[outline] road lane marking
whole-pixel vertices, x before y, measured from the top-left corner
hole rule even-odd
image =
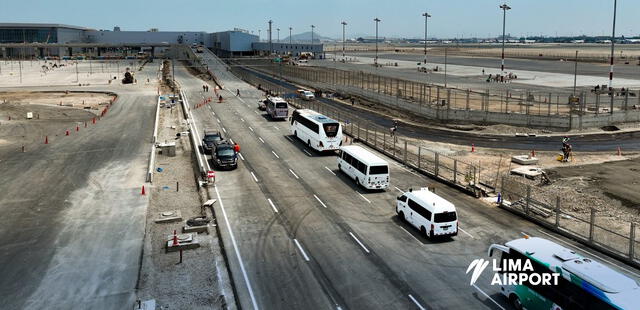
[[[300,244],[297,239],[294,239],[294,241],[296,245],[304,257],[304,258],[307,262],[311,260],[309,258],[306,253],[307,252],[305,252]]]
[[[602,257],[584,249],[579,247],[577,247],[561,239],[543,231],[539,229],[538,230],[538,231],[548,236],[573,248],[577,248],[580,252],[581,251],[588,253],[593,256],[598,258],[599,259],[624,270],[632,274],[637,277],[640,277],[640,274],[625,268],[613,262],[603,258]]]
[[[245,121],[242,117],[241,120],[242,122],[246,122]]]
[[[223,132],[227,133],[226,129],[223,127],[222,126]]]
[[[473,239],[475,239],[471,234],[462,229],[463,228],[458,227],[459,230],[466,234]]]
[[[359,192],[357,190],[356,193],[357,193],[365,200],[369,203],[371,203],[371,201],[369,200]]]
[[[247,127],[251,130],[250,131],[254,132],[253,128],[251,126]]]
[[[285,136],[286,138],[292,142],[293,142],[292,138],[289,136]]]
[[[393,161],[390,161],[394,164],[400,168],[416,176],[421,176],[416,173],[401,165]]]
[[[258,115],[260,114],[256,111],[253,112]]]
[[[292,169],[289,169],[289,170],[293,175],[296,179],[300,179],[299,178]]]
[[[403,191],[399,188],[395,186],[394,187],[394,188],[402,193],[404,193],[404,191]]]
[[[369,254],[370,252],[358,238],[351,232],[349,232],[349,233],[354,240],[365,250],[365,252]]]
[[[273,153],[275,157],[279,159],[280,158],[273,150],[272,153]]]
[[[214,186],[218,201],[224,217],[229,235],[231,239],[234,250],[239,263],[240,268],[250,296],[254,310],[258,310],[259,309],[255,298],[253,290],[246,271],[244,265],[241,255],[238,248],[237,243],[230,224],[224,207],[223,202],[218,191],[217,186]]]
[[[268,201],[273,209],[275,213],[278,213],[278,211],[271,199],[268,199]]]
[[[487,294],[474,284],[472,286],[475,288],[487,298],[489,299],[501,309],[504,310],[506,309],[503,307],[497,302],[493,299]]]
[[[233,140],[231,138],[229,139],[232,144],[234,144]]]
[[[241,153],[238,153],[238,154],[243,161],[245,160]]]
[[[308,151],[305,149],[302,150],[309,156],[312,156],[312,154]]]
[[[220,123],[221,123],[220,119],[218,118],[216,118],[217,122]]]
[[[212,112],[212,113],[215,117],[216,113],[213,111]],[[208,107],[211,109],[211,106]]]
[[[421,310],[426,310],[410,293],[408,296],[417,307]]]
[[[334,175],[336,175],[331,169],[325,166],[324,168]]]
[[[411,236],[413,239],[419,242],[421,241],[419,240],[411,233],[403,227],[401,225],[401,229]]]
[[[263,143],[265,143],[265,141],[260,137],[257,138]]]
[[[318,196],[314,194],[315,199],[325,208],[327,208],[327,206],[322,202]]]
[[[253,178],[255,181],[256,182],[258,182],[258,180],[255,175],[254,172],[251,172],[251,174]]]

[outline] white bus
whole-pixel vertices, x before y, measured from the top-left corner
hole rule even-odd
[[[374,154],[359,146],[353,145],[349,146],[344,146],[340,148],[339,155],[337,161],[339,170],[347,174],[350,178],[354,179],[357,185],[360,185],[367,189],[386,189],[389,185],[389,170],[387,162]]]
[[[533,270],[528,272],[541,275],[552,273],[560,273],[557,285],[532,285],[528,280],[520,285],[501,285],[501,293],[506,296],[515,309],[541,310],[606,309],[640,309],[640,287],[636,281],[594,260],[580,256],[574,251],[551,241],[542,238],[525,236],[508,242],[504,245],[494,244],[489,247],[488,253],[491,257],[494,251],[501,253],[499,264],[501,271],[505,263],[510,264],[515,261],[519,261],[520,265],[525,265],[527,260],[531,263]]]
[[[288,117],[288,104],[285,100],[280,97],[268,97],[264,102],[265,106],[265,110],[270,117],[275,120],[277,119],[284,120]]]
[[[333,151],[338,149],[342,144],[342,131],[341,124],[337,121],[329,118],[312,110],[306,109],[297,109],[292,113],[291,120],[291,133],[310,147],[318,151]]]
[[[396,212],[401,220],[405,221],[420,230],[422,234],[431,238],[438,236],[456,236],[458,232],[458,222],[457,213],[455,207],[452,203],[430,191],[426,187],[415,191],[411,189],[397,198]]]

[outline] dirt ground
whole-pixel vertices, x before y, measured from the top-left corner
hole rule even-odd
[[[77,124],[83,125],[101,112],[103,106],[108,105],[111,100],[115,99],[115,96],[102,93],[96,93],[30,92],[0,92],[0,148],[25,146],[28,150],[30,143],[42,143],[47,135],[49,140],[64,134],[65,130],[73,130]],[[33,119],[27,119],[27,112],[33,112]]]
[[[211,221],[208,233],[199,233],[197,237],[201,245],[198,249],[185,250],[183,254],[183,262],[179,264],[179,252],[165,253],[165,238],[175,230],[180,234],[187,218],[204,215],[201,206],[206,199],[200,191],[194,175],[192,149],[188,136],[176,137],[177,132],[188,132],[188,126],[182,119],[180,106],[176,105],[173,109],[161,108],[158,143],[176,142],[176,157],[171,157],[159,153],[156,158],[155,168],[162,168],[162,172],[154,171],[153,185],[149,190],[151,197],[147,217],[144,254],[137,294],[141,300],[156,299],[158,309],[228,309],[233,303],[233,295],[227,296],[223,287],[226,277],[225,265],[215,228],[215,218]],[[179,222],[165,223],[154,223],[160,212],[179,210],[183,220]]]

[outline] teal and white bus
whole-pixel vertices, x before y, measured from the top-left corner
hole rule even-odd
[[[493,252],[501,251],[500,265],[519,260],[522,264],[529,259],[534,270],[529,273],[546,274],[559,273],[557,285],[533,285],[526,281],[521,285],[501,285],[501,292],[515,309],[540,310],[629,309],[640,309],[640,288],[637,282],[625,275],[589,258],[582,257],[572,250],[545,239],[525,236],[524,238],[513,240],[503,245],[494,244],[489,247],[488,254],[491,258]]]

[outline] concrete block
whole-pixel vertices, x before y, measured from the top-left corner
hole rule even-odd
[[[175,157],[176,155],[176,143],[174,142],[168,142],[166,143],[162,143],[158,144],[158,147],[162,150],[162,154],[171,157]]]
[[[518,168],[513,169],[509,172],[512,174],[520,175],[531,179],[535,179],[538,176],[542,174],[542,169],[539,167],[520,167]]]
[[[196,226],[192,226],[184,225],[182,231],[185,233],[208,233],[208,225]]]
[[[149,299],[151,300],[142,301],[138,300],[135,304],[133,308],[135,310],[155,310],[156,308],[156,303],[155,299]]]
[[[523,165],[533,165],[538,163],[538,158],[536,157],[531,157],[528,155],[515,155],[517,156],[512,156],[511,161],[518,164]]]
[[[167,211],[161,212],[159,213],[159,217],[154,220],[154,222],[159,223],[166,223],[178,221],[182,221],[181,213],[180,210],[174,210],[172,211]]]
[[[180,250],[193,249],[198,248],[200,245],[197,239],[197,233],[188,233],[184,234],[177,234],[178,244],[173,246],[173,235],[167,235],[166,248],[166,252],[172,252]]]
[[[213,205],[217,200],[218,199],[209,199],[211,200],[207,200],[203,205],[203,207],[212,207]]]

